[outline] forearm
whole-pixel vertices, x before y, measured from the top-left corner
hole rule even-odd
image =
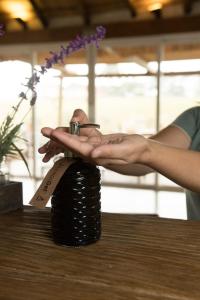
[[[175,182],[179,185],[183,187],[199,193],[200,191],[200,153],[194,151],[181,149],[167,146],[163,144],[153,141],[149,141],[149,148],[146,154],[143,159],[144,163],[158,172]]]
[[[110,165],[104,166],[108,169],[113,171],[124,175],[139,176],[143,176],[152,172],[154,172],[155,171],[151,168],[142,164],[138,164],[134,163],[133,164],[123,165]]]
[[[176,142],[178,138],[174,139],[174,141],[169,137],[160,141],[151,140],[135,134],[131,135],[119,134],[106,135],[104,138],[97,136],[92,137],[82,136],[78,137],[58,130],[49,129],[44,131],[43,134],[48,137],[59,143],[64,147],[68,148],[77,153],[82,157],[90,160],[96,164],[103,166],[117,172],[128,175],[135,175],[137,176],[146,174],[153,170],[157,171],[183,187],[200,193],[200,153],[183,149],[188,147],[190,142],[181,131],[176,128],[170,128],[170,137],[173,133],[173,136],[178,135],[180,141]]]

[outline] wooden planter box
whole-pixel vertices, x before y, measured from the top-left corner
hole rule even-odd
[[[0,214],[5,213],[19,209],[21,209],[23,206],[23,197],[22,188],[22,184],[23,183],[19,182],[10,181],[4,184],[0,184]]]

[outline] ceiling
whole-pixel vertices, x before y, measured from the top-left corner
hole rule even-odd
[[[107,29],[107,38],[154,35],[165,33],[190,32],[200,31],[200,0],[0,0],[0,23],[3,23],[7,34],[0,40],[0,44],[10,44],[52,42],[70,39],[76,34],[93,27],[97,25],[105,25]]]
[[[2,46],[19,45],[29,44],[54,43],[70,40],[78,34],[82,33],[94,28],[98,25],[104,25],[107,31],[106,35],[106,39],[130,37],[145,37],[158,36],[163,34],[192,33],[200,33],[200,0],[0,0],[0,23],[4,24],[5,35],[0,38],[0,51]],[[145,62],[157,59],[156,47],[151,45],[144,47],[140,46],[126,47],[119,45],[116,47],[103,47],[98,50],[98,58],[99,62],[110,62],[129,61],[138,57]],[[165,55],[165,59],[171,59],[200,58],[200,42],[195,42],[182,46],[178,45],[174,42],[166,48]],[[80,51],[70,58],[70,63],[80,63],[85,61],[85,55],[84,51]],[[30,61],[30,56],[26,54],[21,54],[12,56],[26,61]],[[42,62],[47,55],[45,51],[40,51],[38,61]],[[4,60],[8,56],[0,54],[0,60]]]

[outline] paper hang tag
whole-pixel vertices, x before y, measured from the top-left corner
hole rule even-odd
[[[66,158],[62,158],[55,162],[53,166],[48,172],[39,187],[35,194],[29,203],[30,204],[38,208],[44,208],[46,205],[49,199],[53,193],[59,181],[64,173],[68,168],[74,161],[73,159]]]

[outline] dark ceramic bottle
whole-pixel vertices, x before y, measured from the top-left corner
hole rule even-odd
[[[101,188],[100,183],[100,172],[98,167],[79,158],[75,158],[75,162],[71,164],[69,168],[65,172],[57,186],[53,194],[51,201],[52,205],[51,214],[51,221],[53,238],[56,243],[71,246],[80,246],[93,243],[99,240],[101,233],[101,214],[100,191]],[[78,123],[71,123],[71,134],[79,134],[79,129],[82,127],[98,126],[94,124],[87,124],[81,125]],[[68,156],[72,155],[68,152]]]

